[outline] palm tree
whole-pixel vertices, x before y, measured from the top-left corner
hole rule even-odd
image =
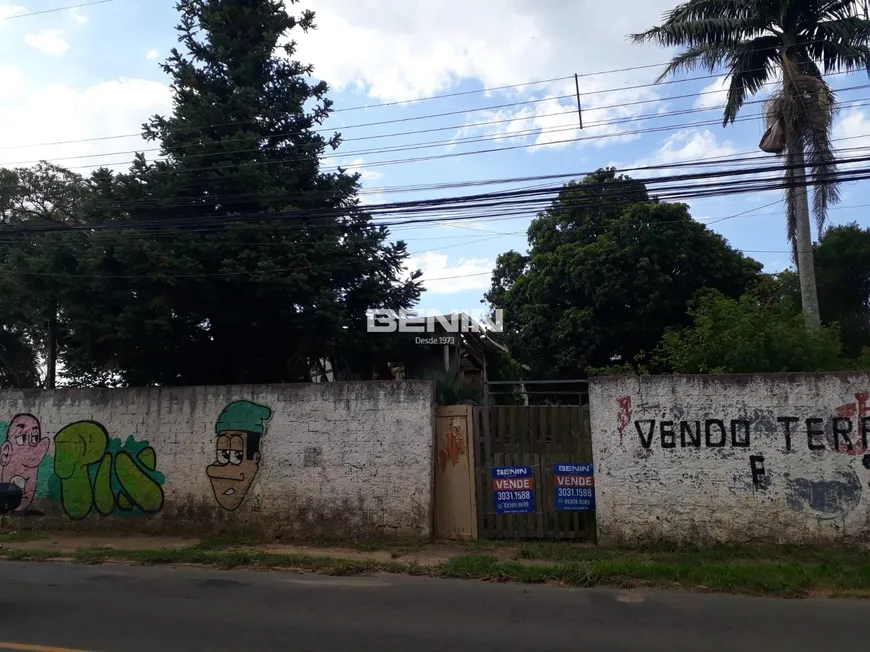
[[[786,206],[787,232],[800,279],[803,310],[808,328],[819,329],[820,319],[813,261],[807,182],[807,169],[814,179],[813,216],[820,235],[826,221],[828,207],[839,200],[834,152],[831,142],[831,127],[837,108],[834,95],[822,75],[864,69],[870,74],[870,20],[862,17],[857,0],[688,0],[665,14],[662,25],[630,37],[635,44],[652,41],[667,47],[679,47],[684,50],[673,58],[656,81],[677,73],[706,68],[711,74],[724,67],[730,80],[722,126],[734,121],[745,100],[781,75],[777,89],[765,104],[767,130],[759,146],[763,151],[785,156]]]

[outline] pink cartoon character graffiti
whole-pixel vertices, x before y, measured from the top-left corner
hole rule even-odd
[[[6,440],[0,447],[0,481],[17,485],[21,488],[23,496],[17,511],[26,511],[35,497],[39,466],[49,449],[50,439],[42,437],[40,423],[35,416],[28,414],[19,414],[14,417],[8,427]]]

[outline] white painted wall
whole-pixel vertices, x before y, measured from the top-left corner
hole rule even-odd
[[[30,413],[39,419],[43,436],[52,439],[49,455],[56,455],[54,436],[72,421],[91,420],[103,424],[111,437],[147,440],[156,452],[157,470],[164,475],[164,507],[154,516],[129,517],[160,521],[170,529],[177,524],[253,525],[278,536],[384,533],[426,537],[430,534],[433,487],[433,446],[435,422],[434,383],[423,381],[326,383],[290,385],[94,390],[0,391],[0,421],[9,422],[16,414]],[[270,407],[272,411],[261,439],[261,463],[239,507],[229,510],[220,505],[205,468],[216,461],[216,421],[226,405],[241,398]],[[48,494],[47,478],[41,476],[34,506],[64,518]],[[100,519],[94,511],[84,521]]]
[[[598,378],[590,381],[591,425],[596,477],[597,522],[600,543],[633,545],[658,540],[701,543],[765,541],[785,543],[813,543],[837,540],[866,540],[870,533],[870,455],[866,445],[870,430],[870,373],[780,374],[761,375],[622,377]],[[700,446],[695,446],[688,431],[683,443],[680,424],[687,423],[694,433],[700,420]],[[718,448],[720,430],[714,419],[725,424],[725,445]],[[783,417],[793,419],[789,444]],[[834,426],[847,436],[834,434]],[[763,459],[764,475],[758,474]],[[709,422],[710,442],[705,436]]]

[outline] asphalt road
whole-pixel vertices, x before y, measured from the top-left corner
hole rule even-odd
[[[578,650],[600,652],[802,651],[868,648],[864,626],[870,616],[870,601],[824,600],[785,600],[649,591],[588,590],[387,576],[337,578],[280,572],[222,571],[192,568],[99,566],[2,561],[0,571],[0,650],[118,652],[364,652],[386,652]]]

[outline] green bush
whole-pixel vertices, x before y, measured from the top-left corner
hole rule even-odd
[[[430,374],[428,378],[436,382],[436,400],[439,407],[455,405],[480,405],[483,400],[483,395],[477,388],[463,384],[458,373],[450,373],[441,371]]]
[[[826,325],[816,332],[807,331],[802,315],[790,299],[784,298],[774,301],[763,300],[754,294],[745,294],[735,301],[714,290],[704,290],[690,304],[691,326],[683,329],[671,329],[666,332],[655,356],[675,373],[719,373],[804,372],[854,369],[857,363],[843,358],[838,325]]]

